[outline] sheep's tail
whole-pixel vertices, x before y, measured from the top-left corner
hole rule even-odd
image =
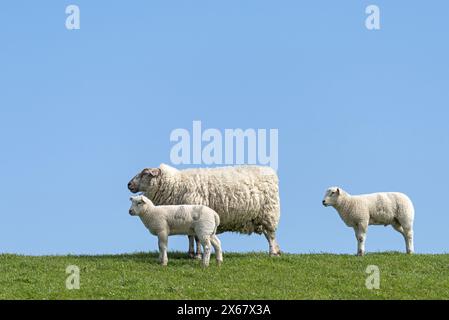
[[[220,218],[218,214],[216,213],[214,214],[215,224],[215,228],[213,234],[216,234],[218,226],[219,226],[220,222]]]

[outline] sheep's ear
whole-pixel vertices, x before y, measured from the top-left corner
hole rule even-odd
[[[150,174],[154,177],[159,176],[161,172],[161,169],[159,168],[154,168],[150,169]]]
[[[160,175],[161,171],[159,168],[146,168],[148,169],[144,169],[144,173],[153,176],[151,177],[155,177],[159,175]]]
[[[341,194],[340,189],[341,188],[337,188],[337,192],[336,190],[338,196],[339,195]]]

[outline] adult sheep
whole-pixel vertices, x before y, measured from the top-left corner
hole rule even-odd
[[[275,256],[281,253],[275,237],[280,217],[280,206],[278,180],[276,172],[271,167],[255,166],[244,166],[189,169],[179,170],[162,163],[159,168],[146,168],[128,182],[128,189],[133,193],[142,192],[156,205],[179,205],[183,204],[208,206],[217,212],[221,218],[217,233],[229,231],[247,234],[255,233],[264,234],[269,244],[269,254]],[[189,254],[193,256],[193,237],[189,236]],[[197,254],[199,248],[197,239]]]

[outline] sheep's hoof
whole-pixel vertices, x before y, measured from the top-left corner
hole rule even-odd
[[[195,256],[194,252],[189,252],[188,254],[189,258],[194,259],[195,257]]]
[[[223,262],[222,260],[217,260],[217,266],[220,267],[221,267],[221,266]]]
[[[202,259],[202,254],[196,254],[194,257],[194,259],[198,260]]]
[[[281,256],[281,252],[280,251],[278,252],[274,252],[269,254],[271,258],[272,257],[280,257]]]

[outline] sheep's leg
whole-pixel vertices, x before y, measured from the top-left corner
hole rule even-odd
[[[413,235],[413,231],[411,227],[405,226],[407,227],[403,227],[404,231],[404,236],[406,244],[406,252],[409,254],[413,254],[414,252]]]
[[[404,231],[402,227],[399,223],[395,221],[395,222],[392,223],[392,226],[393,228],[404,236],[405,236]]]
[[[270,256],[279,256],[281,253],[280,248],[276,241],[275,236],[275,232],[265,231],[263,232],[269,244],[269,252]]]
[[[167,249],[168,241],[168,237],[166,233],[161,233],[159,234],[158,235],[159,255],[159,257],[161,265],[166,266],[168,262]]]
[[[392,225],[394,229],[401,233],[403,235],[406,245],[406,252],[411,255],[414,251],[413,238],[413,231],[411,227],[405,224],[404,228],[400,223],[395,221]]]
[[[202,258],[201,247],[201,243],[198,237],[196,236],[195,235],[196,249],[197,249],[196,252],[195,259],[200,259]]]
[[[204,252],[203,256],[203,260],[202,263],[203,267],[208,267],[209,265],[210,260],[211,242],[209,236],[203,236],[201,240],[201,243],[203,247]]]
[[[194,245],[195,245],[194,241],[195,237],[190,235],[188,236],[189,244],[189,248],[188,253],[189,257],[193,259],[195,257],[194,250]]]
[[[407,253],[411,253],[409,251],[410,242],[409,244],[408,238],[404,230],[404,229],[399,222],[395,220],[392,224],[393,228],[400,233],[404,238],[406,245],[406,249]]]
[[[211,243],[214,248],[215,251],[217,264],[220,265],[223,261],[222,251],[221,247],[221,243],[217,236],[215,234],[211,236]]]
[[[359,224],[355,227],[354,228],[356,237],[358,245],[357,255],[359,256],[363,256],[365,253],[365,244],[366,238],[367,226],[363,224]]]

